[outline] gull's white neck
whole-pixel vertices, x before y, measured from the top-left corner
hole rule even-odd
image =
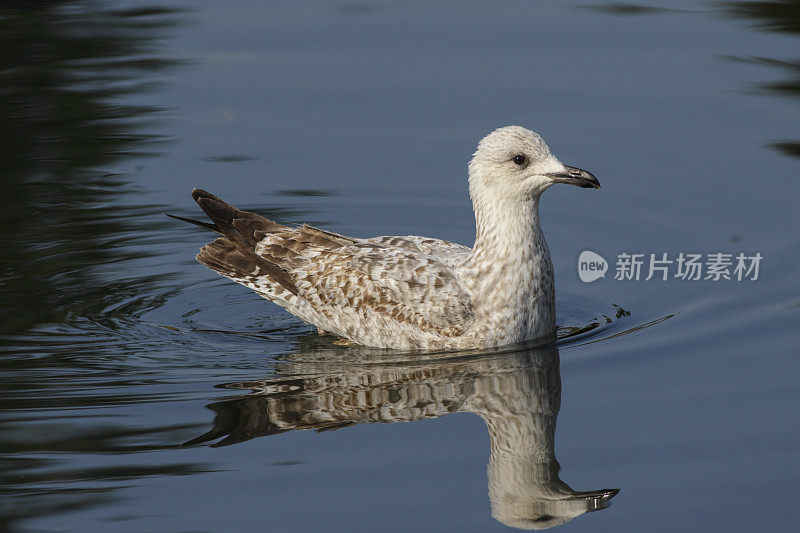
[[[499,260],[515,257],[521,254],[525,256],[535,252],[537,246],[544,243],[544,237],[540,226],[538,209],[539,197],[530,197],[523,200],[499,196],[486,201],[481,196],[474,199],[473,204],[476,220],[476,237],[472,252],[472,257],[483,257]],[[548,251],[545,244],[544,251]]]
[[[477,309],[476,322],[484,331],[479,335],[498,345],[512,343],[535,338],[551,340],[555,332],[555,307],[553,270],[549,252],[539,222],[538,195],[521,198],[503,194],[494,195],[473,193],[473,203],[476,219],[476,239],[472,251],[463,266],[464,280],[471,292]]]

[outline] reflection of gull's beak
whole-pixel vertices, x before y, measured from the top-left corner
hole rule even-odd
[[[619,493],[621,489],[601,489],[601,490],[582,492],[576,492],[571,499],[580,499],[585,500],[588,502],[593,501],[596,505],[596,509],[604,508],[604,504]]]
[[[488,470],[490,499],[493,517],[508,526],[528,530],[542,530],[566,523],[583,514],[607,508],[612,498],[618,494],[619,489],[605,489],[590,491],[576,491],[571,488],[558,477],[559,466],[553,455],[546,462],[540,462],[540,458],[532,457],[524,453],[493,454]]]
[[[546,174],[555,182],[576,185],[583,188],[600,188],[600,183],[593,174],[585,170],[574,167],[566,166],[563,171]]]

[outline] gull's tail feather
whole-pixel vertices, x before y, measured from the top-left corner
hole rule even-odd
[[[193,198],[213,222],[217,231],[235,242],[247,245],[251,247],[258,243],[267,233],[271,233],[285,229],[285,227],[270,220],[265,217],[252,213],[239,210],[215,196],[201,189],[194,188],[191,194]]]
[[[214,224],[171,215],[167,216],[196,225],[223,236],[203,247],[197,257],[198,262],[226,277],[249,286],[257,278],[263,280],[265,276],[279,286],[296,295],[298,291],[288,271],[276,263],[269,261],[256,253],[255,246],[269,234],[285,230],[286,227],[259,215],[237,209],[215,196],[203,190],[195,188],[190,194]]]

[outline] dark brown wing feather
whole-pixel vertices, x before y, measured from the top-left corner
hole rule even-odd
[[[203,247],[196,258],[200,263],[228,277],[238,279],[248,279],[265,275],[293,294],[297,294],[298,290],[288,272],[277,264],[255,254],[255,245],[267,234],[288,229],[262,216],[237,209],[215,196],[201,189],[194,189],[191,194],[193,198],[213,222],[213,229],[224,236]]]

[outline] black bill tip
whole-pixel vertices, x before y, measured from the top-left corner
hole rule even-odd
[[[601,187],[599,182],[593,174],[585,170],[574,167],[566,166],[564,171],[548,174],[548,175],[554,182],[563,183],[574,185],[584,188],[593,188],[600,189]]]

